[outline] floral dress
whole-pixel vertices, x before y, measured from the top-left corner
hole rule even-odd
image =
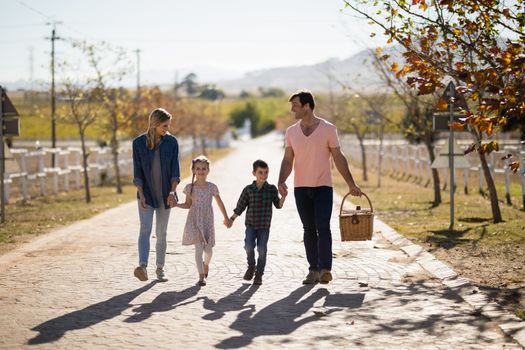
[[[220,195],[216,185],[206,181],[206,185],[200,186],[194,185],[192,193],[190,194],[191,188],[191,184],[186,185],[183,192],[186,196],[191,196],[192,202],[187,218],[184,230],[182,241],[182,245],[191,245],[202,242],[213,247],[215,243],[214,214],[213,213],[212,202],[213,196]]]

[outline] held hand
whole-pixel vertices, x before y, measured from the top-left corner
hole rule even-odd
[[[145,210],[146,210],[146,206],[145,199],[143,195],[139,195],[139,197],[140,209]]]
[[[177,203],[178,205],[178,200],[177,196],[175,192],[170,192],[169,197],[168,195],[167,203],[170,208],[176,207]]]
[[[282,196],[286,196],[288,193],[287,188],[288,190],[286,183],[279,183],[278,186],[278,190],[280,195]]]
[[[231,219],[227,218],[225,218],[223,222],[223,223],[227,228],[231,228],[233,221]]]
[[[349,185],[349,193],[353,196],[362,196],[362,192],[360,188],[356,185],[355,184],[353,185]]]

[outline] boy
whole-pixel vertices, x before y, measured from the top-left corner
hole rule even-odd
[[[269,168],[266,162],[257,159],[253,164],[253,174],[256,180],[251,184],[245,187],[241,194],[233,214],[230,218],[229,227],[237,217],[247,208],[245,223],[246,227],[245,236],[245,248],[247,256],[248,267],[243,278],[249,281],[255,276],[253,284],[257,285],[261,285],[266,263],[267,245],[272,214],[272,204],[279,209],[283,206],[287,193],[283,193],[280,199],[276,186],[267,183]],[[258,254],[257,265],[255,265],[255,248],[257,248]]]

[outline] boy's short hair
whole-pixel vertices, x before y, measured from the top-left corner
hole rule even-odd
[[[299,90],[290,96],[289,101],[290,102],[296,97],[298,97],[302,107],[306,104],[309,104],[310,107],[313,111],[315,107],[315,102],[313,94],[310,91],[306,90]]]
[[[267,169],[269,168],[267,163],[265,161],[258,159],[253,164],[253,170],[254,172],[258,169],[257,168]]]

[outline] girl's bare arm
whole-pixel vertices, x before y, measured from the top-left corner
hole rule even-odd
[[[225,220],[228,220],[228,216],[223,202],[220,196],[221,195],[215,195],[214,197],[221,212],[222,213]]]
[[[183,203],[178,203],[174,206],[183,209],[189,209],[191,206],[192,202],[191,197],[190,195],[186,195],[185,202]]]

